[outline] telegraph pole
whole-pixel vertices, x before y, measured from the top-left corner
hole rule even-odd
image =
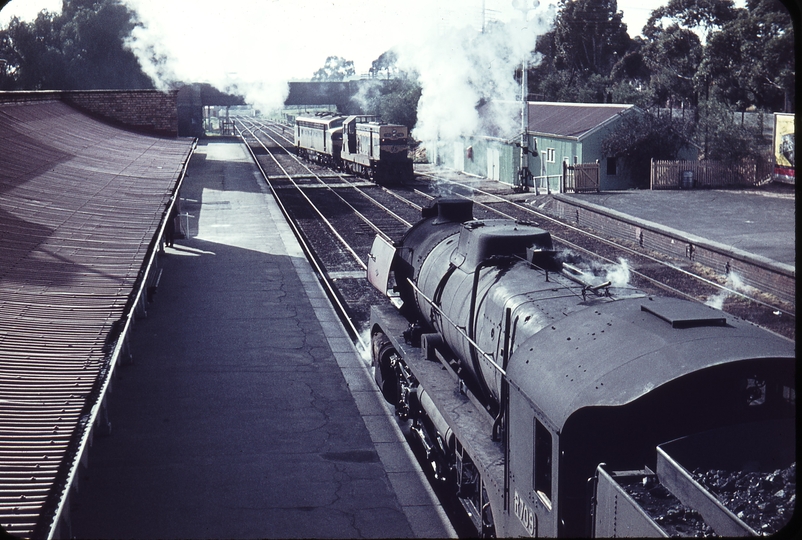
[[[528,180],[531,176],[528,167],[528,158],[529,154],[528,141],[528,126],[529,122],[528,105],[528,51],[526,51],[522,60],[521,89],[521,131],[520,152],[519,175],[519,185],[515,187],[521,191],[528,191]],[[523,21],[526,22],[528,13],[531,9],[536,8],[539,4],[538,0],[515,0],[512,5],[517,9],[521,11]]]

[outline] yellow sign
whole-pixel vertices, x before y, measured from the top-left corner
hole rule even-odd
[[[793,169],[795,166],[794,151],[795,143],[794,114],[785,114],[775,113],[774,138],[774,144],[775,162],[777,166],[784,168],[789,168]]]

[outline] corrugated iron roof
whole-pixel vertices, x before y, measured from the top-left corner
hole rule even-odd
[[[560,137],[582,138],[598,127],[613,119],[615,116],[633,108],[633,105],[617,104],[598,104],[547,102],[529,102],[529,132],[535,134],[550,135]]]
[[[109,341],[115,337],[112,328],[129,315],[131,294],[192,148],[192,141],[149,137],[121,130],[92,119],[58,101],[0,105],[0,523],[9,533],[25,537],[46,534],[65,489],[65,480],[77,457],[76,450],[101,380],[109,366]]]

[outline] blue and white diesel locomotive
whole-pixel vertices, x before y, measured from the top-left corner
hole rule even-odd
[[[321,115],[295,118],[295,145],[298,155],[320,164],[370,179],[378,183],[402,183],[413,178],[413,164],[409,154],[408,130],[406,126],[380,123],[375,116],[360,115],[344,116],[327,113]]]
[[[451,485],[482,536],[607,537],[611,536],[756,535],[781,529],[792,516],[795,496],[795,343],[713,308],[684,300],[656,297],[575,276],[559,262],[548,232],[528,223],[505,220],[473,220],[471,201],[439,200],[393,245],[378,237],[369,256],[368,279],[400,307],[373,306],[371,316],[372,359],[377,385],[422,444],[438,479]],[[763,475],[751,484],[766,484],[771,503],[761,503],[753,493],[736,504],[721,492],[724,483],[738,485],[747,474]],[[710,484],[708,471],[730,480]],[[669,505],[662,515],[653,506]]]

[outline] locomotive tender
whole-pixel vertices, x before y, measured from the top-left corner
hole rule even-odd
[[[548,233],[532,224],[507,220],[473,220],[471,201],[439,200],[393,245],[377,237],[369,256],[368,279],[400,308],[373,306],[371,314],[371,342],[374,377],[383,394],[421,442],[437,478],[452,485],[479,533],[485,536],[659,536],[695,533],[667,529],[662,517],[649,515],[625,489],[626,482],[661,489],[697,514],[707,533],[747,535],[761,533],[759,526],[746,524],[693,478],[684,465],[774,471],[795,462],[795,343],[707,306],[678,299],[651,297],[636,291],[578,277],[561,266]]]
[[[413,178],[413,161],[409,156],[408,129],[404,126],[378,122],[377,117],[364,115],[341,116],[330,113],[325,113],[312,117],[297,117],[295,123],[295,144],[298,155],[302,157],[326,166],[368,178],[379,183],[400,183]]]

